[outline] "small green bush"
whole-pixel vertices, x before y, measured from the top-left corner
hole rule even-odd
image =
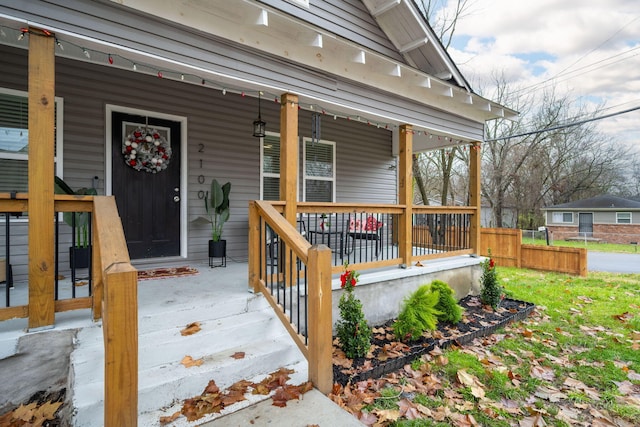
[[[461,321],[463,311],[462,307],[458,305],[457,301],[454,296],[454,291],[445,281],[435,280],[431,283],[431,290],[439,292],[439,300],[435,308],[441,312],[437,319],[441,322],[447,322],[455,324]]]
[[[339,339],[341,347],[348,358],[364,357],[369,350],[371,343],[372,330],[368,324],[364,315],[361,301],[353,295],[353,291],[359,279],[359,272],[347,269],[349,264],[345,263],[345,271],[341,276],[341,287],[345,290],[340,299],[338,307],[340,312],[340,318],[336,324],[336,334]]]
[[[491,257],[491,252],[489,249],[488,258],[480,264],[483,271],[481,279],[481,292],[480,297],[483,304],[491,306],[495,311],[504,297],[502,286],[499,285],[494,261]]]
[[[425,330],[435,330],[438,322],[438,316],[442,313],[435,308],[439,300],[439,292],[432,292],[429,285],[423,285],[408,297],[404,300],[402,308],[397,320],[393,323],[393,328],[396,338],[402,341],[415,340],[419,339]]]

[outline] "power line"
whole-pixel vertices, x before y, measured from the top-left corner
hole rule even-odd
[[[601,47],[612,39],[624,29],[637,20],[640,19],[640,16],[633,19],[623,26],[621,27],[614,33],[599,45],[591,49],[590,51],[583,55],[578,59],[558,73],[553,77],[551,79],[558,77],[562,75],[568,70],[579,62],[586,57]]]
[[[579,76],[596,71],[601,68],[611,66],[623,61],[628,60],[639,54],[626,57],[624,57],[612,62],[606,62],[639,49],[640,47],[635,47],[630,49],[584,66],[569,72],[564,73],[564,72],[558,74],[543,81],[515,90],[514,93],[518,93],[521,92],[525,94],[539,89],[539,87],[545,87],[555,81],[560,82],[564,81],[570,78],[573,79]],[[579,71],[583,71],[576,75]]]
[[[518,134],[495,138],[487,139],[483,142],[493,142],[497,141],[502,140],[527,136],[544,132],[552,131],[580,125],[591,122],[624,114],[638,110],[640,110],[640,105],[629,109],[601,116],[570,123],[565,124],[556,126],[549,128],[538,130],[526,132]]]

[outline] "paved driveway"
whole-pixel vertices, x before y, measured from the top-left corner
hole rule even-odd
[[[616,253],[597,252],[589,251],[587,263],[589,271],[596,271],[622,273],[640,273],[640,253],[636,254]]]

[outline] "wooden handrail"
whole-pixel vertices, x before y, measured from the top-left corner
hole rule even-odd
[[[331,391],[333,383],[332,358],[332,338],[331,251],[324,245],[311,245],[284,217],[271,203],[263,201],[252,201],[249,206],[249,274],[250,286],[257,292],[261,292],[285,327],[294,341],[308,361],[309,369],[309,380],[325,395]],[[307,273],[307,305],[305,310],[308,314],[306,325],[308,341],[305,345],[305,339],[291,322],[291,320],[266,285],[259,271],[263,261],[259,259],[259,252],[264,257],[264,252],[257,249],[260,244],[264,243],[264,237],[260,236],[262,229],[262,221],[267,224],[306,267]]]
[[[474,214],[477,212],[477,208],[469,206],[419,206],[413,205],[413,214]]]
[[[103,332],[105,349],[104,425],[108,427],[125,426],[137,426],[138,413],[138,326],[137,303],[137,270],[131,265],[122,225],[113,196],[94,196],[93,220],[95,225],[94,244],[96,251],[93,258],[94,270],[97,274],[93,300],[102,303]]]
[[[290,247],[297,257],[301,259],[303,263],[308,264],[308,251],[311,245],[304,237],[299,234],[295,227],[290,224],[269,202],[263,201],[256,201],[255,205],[260,216],[264,217],[265,221],[267,221],[269,225],[282,239],[286,245]]]

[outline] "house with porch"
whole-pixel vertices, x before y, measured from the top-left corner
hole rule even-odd
[[[467,292],[473,285],[480,237],[480,152],[485,120],[515,117],[516,112],[474,93],[412,0],[217,0],[206,2],[158,2],[150,0],[28,1],[11,0],[0,3],[0,164],[0,197],[7,268],[5,308],[0,307],[0,319],[27,318],[29,331],[55,326],[56,313],[88,307],[103,323],[105,342],[127,342],[106,349],[105,388],[105,415],[131,421],[136,417],[135,393],[137,382],[121,372],[137,372],[137,353],[132,355],[131,340],[137,341],[136,268],[208,261],[211,227],[202,218],[211,179],[231,183],[230,218],[224,227],[225,259],[248,264],[248,289],[265,294],[309,362],[309,377],[320,390],[330,389],[331,278],[346,262],[362,271],[395,267],[417,277],[416,261],[457,259],[457,267],[438,270]],[[469,206],[412,206],[412,153],[462,145],[470,152]],[[91,261],[85,271],[92,283],[86,296],[66,299],[58,296],[58,276],[75,274],[69,264],[79,225],[61,222],[62,212],[90,212]],[[64,179],[72,189],[95,187],[98,196],[54,195],[54,175]],[[10,283],[29,287],[27,302],[11,301]],[[363,298],[385,310],[391,305],[373,288]],[[399,277],[385,273],[368,281],[390,283]],[[106,385],[114,377],[132,379],[126,384]],[[282,288],[299,293],[284,302]]]

